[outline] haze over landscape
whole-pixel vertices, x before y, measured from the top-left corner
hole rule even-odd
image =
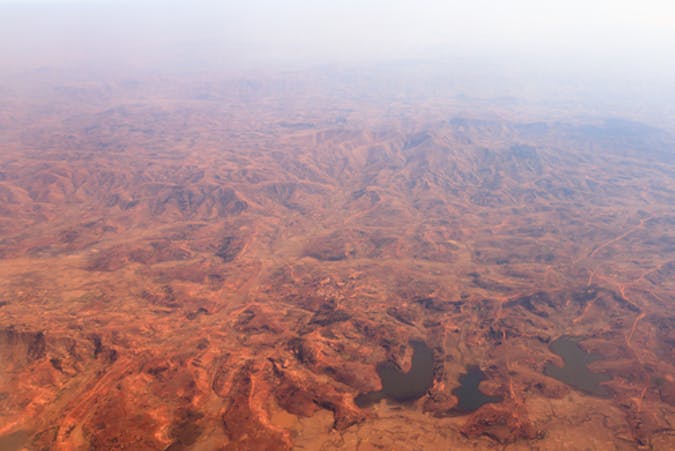
[[[675,90],[675,7],[665,1],[353,1],[30,1],[0,1],[0,450],[161,449],[646,449],[667,450],[675,448]]]

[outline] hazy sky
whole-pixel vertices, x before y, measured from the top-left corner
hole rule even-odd
[[[557,1],[535,0],[334,0],[276,0],[174,1],[48,0],[38,1],[0,0],[0,54],[6,62],[21,61],[33,64],[52,64],[64,61],[108,58],[112,61],[146,59],[147,64],[164,59],[179,63],[182,57],[194,61],[203,58],[222,63],[237,61],[303,61],[316,63],[456,54],[469,54],[490,57],[506,54],[532,55],[594,60],[599,54],[607,60],[633,58],[648,60],[653,66],[668,65],[675,57],[675,2],[664,0],[573,0]]]
[[[417,60],[434,65],[434,81],[477,96],[555,99],[572,104],[581,104],[613,114],[648,115],[653,120],[668,124],[675,120],[675,0],[332,0],[0,0],[0,90],[4,80],[29,80],[28,73],[88,80],[114,79],[151,73],[190,74],[206,71],[238,76],[243,71],[263,69],[300,69],[307,66]],[[409,81],[425,87],[427,81],[415,71]],[[377,77],[390,73],[381,67]],[[407,70],[417,71],[417,66],[407,66]]]

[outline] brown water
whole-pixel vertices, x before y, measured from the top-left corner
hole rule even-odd
[[[571,337],[564,336],[552,342],[550,346],[551,351],[558,355],[564,360],[564,367],[559,367],[550,362],[545,365],[543,373],[588,394],[599,396],[608,396],[610,391],[602,382],[611,379],[607,375],[593,372],[586,366],[601,357],[586,352],[578,345],[578,339]]]
[[[17,451],[22,449],[28,445],[28,441],[32,433],[24,430],[20,430],[6,435],[0,436],[0,451]]]

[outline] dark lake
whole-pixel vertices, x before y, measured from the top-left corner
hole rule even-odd
[[[433,352],[424,342],[411,340],[410,344],[413,349],[413,353],[410,372],[404,373],[393,363],[388,361],[379,364],[377,370],[383,388],[379,391],[360,394],[355,399],[355,403],[360,407],[365,407],[373,404],[385,398],[400,403],[410,402],[422,397],[433,384]]]
[[[571,337],[564,336],[550,343],[550,350],[558,355],[564,360],[564,367],[559,367],[550,362],[545,365],[544,370],[545,374],[569,385],[588,394],[599,396],[606,396],[610,394],[610,390],[605,386],[600,383],[610,379],[607,375],[590,371],[587,365],[592,362],[599,359],[599,356],[585,352],[578,344],[578,339]]]
[[[480,382],[486,379],[485,375],[478,366],[474,365],[466,367],[467,372],[459,376],[460,386],[451,391],[458,399],[458,403],[454,410],[459,413],[467,413],[475,410],[487,403],[501,402],[502,398],[498,396],[493,396],[487,395],[479,390],[479,386]]]

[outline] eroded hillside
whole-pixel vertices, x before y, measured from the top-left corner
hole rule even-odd
[[[50,88],[50,102],[21,101],[9,91],[0,119],[0,446],[34,449],[333,449],[474,447],[630,449],[637,447],[669,448],[673,442],[675,384],[673,363],[675,278],[675,139],[663,131],[620,120],[559,118],[533,112],[512,117],[479,109],[467,114],[452,101],[416,105],[374,97],[359,100],[339,92],[324,96],[292,86],[260,86],[242,81],[220,86],[161,82]],[[411,340],[420,340],[433,350],[433,384],[418,401],[357,406],[355,396],[382,388],[377,365],[388,360],[405,374],[412,362]],[[549,375],[547,365],[565,366],[550,344],[562,337],[573,337],[590,356],[588,370],[603,375],[603,395],[588,393]],[[458,412],[457,387],[471,365],[483,372],[480,389],[491,401],[470,412]]]

